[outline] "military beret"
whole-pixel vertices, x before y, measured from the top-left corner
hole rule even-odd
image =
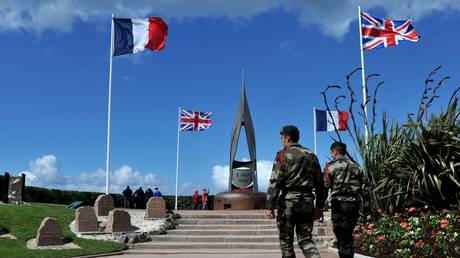
[[[284,134],[296,137],[297,138],[299,137],[300,133],[297,127],[293,125],[289,125],[285,126],[281,129],[280,134],[282,135]]]

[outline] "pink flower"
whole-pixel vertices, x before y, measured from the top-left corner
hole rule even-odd
[[[371,220],[371,215],[367,215],[366,219],[367,217],[367,220]]]
[[[448,225],[448,220],[446,219],[442,219],[440,222],[440,227],[443,229],[447,227]]]
[[[436,237],[436,233],[433,229],[431,232],[431,236],[434,237]]]
[[[385,240],[385,236],[383,235],[379,236],[378,237],[379,242],[380,241],[384,241]]]
[[[415,245],[418,249],[419,248],[423,247],[423,243],[424,244],[422,240],[418,240]]]
[[[410,213],[416,211],[416,208],[414,207],[412,207],[408,209],[409,214]]]
[[[369,224],[367,228],[369,229],[367,230],[371,230],[374,229],[374,224]]]
[[[449,211],[446,209],[442,209],[441,213],[442,212],[443,213],[447,213]]]
[[[405,228],[409,225],[405,222],[401,222],[400,225],[402,228]]]

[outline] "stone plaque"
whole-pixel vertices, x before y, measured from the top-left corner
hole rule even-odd
[[[145,215],[146,220],[147,219],[158,218],[164,218],[165,216],[165,201],[163,198],[159,197],[153,197],[151,198],[150,198],[147,204]]]
[[[14,204],[22,203],[22,177],[10,177],[9,181],[8,194],[8,199],[9,203],[16,203]]]
[[[106,216],[108,215],[110,211],[114,209],[114,202],[113,198],[109,195],[104,195],[99,195],[96,200],[94,206],[95,211],[97,216]]]
[[[63,244],[62,239],[62,230],[60,225],[57,219],[55,218],[50,217],[46,217],[41,223],[41,224],[37,232],[36,240],[37,246],[42,246],[61,245]]]
[[[120,232],[126,232],[133,231],[131,224],[130,216],[128,212],[127,212],[122,209],[115,209],[111,211],[110,210],[107,220],[105,232],[109,233]]]
[[[90,206],[85,206],[78,208],[75,212],[75,227],[77,232],[95,232],[99,231],[98,222],[96,214],[94,208]]]
[[[253,173],[251,168],[242,167],[234,169],[233,168],[232,179],[232,184],[242,189],[247,188],[251,186],[253,182]]]

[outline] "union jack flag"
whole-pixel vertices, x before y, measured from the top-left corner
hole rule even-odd
[[[361,20],[362,36],[363,50],[368,50],[372,49],[377,48],[389,47],[397,45],[403,41],[409,41],[416,42],[420,39],[415,29],[411,24],[413,20],[400,20],[400,21],[384,19],[375,17],[361,11]]]
[[[180,131],[196,131],[194,132],[202,131],[208,129],[211,125],[212,124],[211,117],[212,112],[202,112],[180,109]]]

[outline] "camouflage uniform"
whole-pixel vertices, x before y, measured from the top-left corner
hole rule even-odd
[[[331,189],[331,217],[333,224],[333,230],[337,240],[337,245],[340,257],[353,257],[354,253],[354,239],[352,234],[357,222],[359,215],[359,211],[360,201],[366,191],[365,186],[364,177],[357,164],[349,160],[344,157],[340,157],[329,164],[325,178],[326,186]]]
[[[293,143],[277,153],[267,193],[268,197],[267,205],[269,209],[274,209],[278,206],[277,215],[277,220],[282,257],[295,257],[293,242],[295,227],[299,246],[306,257],[320,257],[315,244],[312,239],[312,232],[314,220],[314,211],[315,207],[313,202],[315,198],[314,190],[316,194],[317,201],[316,202],[318,208],[323,208],[325,200],[325,190],[323,177],[317,156],[309,150],[296,143]]]

